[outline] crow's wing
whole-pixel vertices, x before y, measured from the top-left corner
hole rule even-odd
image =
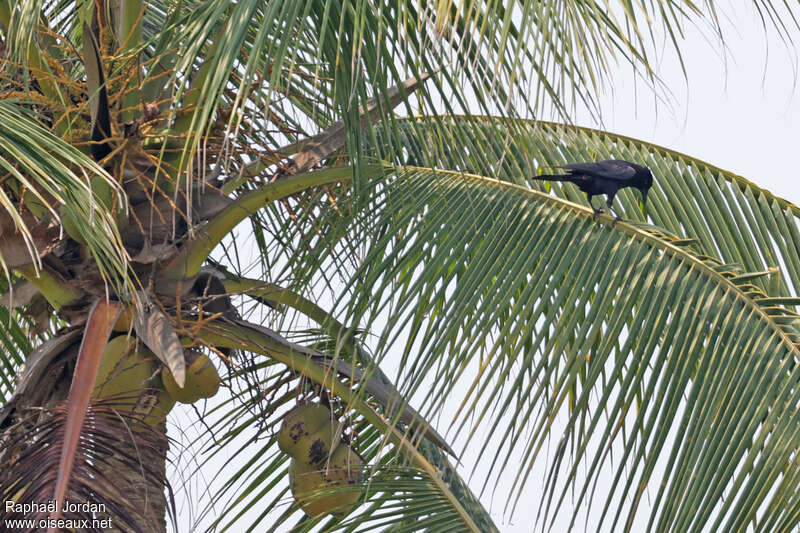
[[[570,170],[574,173],[579,173],[587,175],[610,179],[622,180],[626,180],[634,178],[636,174],[636,170],[630,163],[620,160],[609,160],[605,161],[569,164],[556,167]]]

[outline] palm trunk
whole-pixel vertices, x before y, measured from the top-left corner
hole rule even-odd
[[[166,522],[167,504],[164,485],[156,480],[166,478],[166,457],[168,449],[168,441],[165,433],[166,425],[162,423],[160,431],[146,432],[147,446],[142,447],[134,446],[130,439],[120,433],[119,454],[108,457],[108,463],[100,469],[109,479],[116,483],[120,492],[128,497],[127,504],[142,515],[140,522],[143,531],[152,531],[156,533],[166,532]],[[115,524],[109,531],[127,531]],[[139,468],[146,466],[149,470],[148,475],[143,475]],[[132,464],[126,458],[134,457],[142,462]]]
[[[164,420],[153,429],[127,417],[125,403],[107,404],[100,402],[87,419],[82,431],[83,439],[76,458],[75,472],[67,501],[105,505],[106,512],[64,512],[64,518],[110,519],[112,528],[102,528],[106,531],[166,532],[167,504],[165,486],[168,443]],[[29,356],[12,399],[0,409],[0,499],[22,503],[42,503],[53,499],[52,489],[55,479],[63,436],[65,406],[74,372],[80,337],[67,332],[72,341],[66,348],[47,342]],[[0,510],[0,519],[31,518],[33,514],[8,511],[3,506]]]

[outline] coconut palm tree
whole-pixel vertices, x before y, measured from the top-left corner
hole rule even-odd
[[[58,529],[57,520],[109,520],[83,528],[162,532],[176,512],[166,473],[170,447],[178,447],[166,417],[178,402],[192,406],[211,449],[200,461],[217,473],[203,518],[219,529],[497,531],[486,500],[502,485],[509,513],[534,497],[536,525],[605,530],[792,531],[800,521],[798,318],[800,275],[798,208],[734,174],[648,143],[603,132],[523,118],[548,110],[566,119],[574,105],[593,106],[611,57],[622,57],[646,85],[659,86],[648,60],[653,26],[671,35],[678,51],[681,24],[697,19],[715,27],[716,10],[677,0],[650,5],[540,2],[515,3],[263,1],[154,1],[16,2],[0,1],[3,58],[0,82],[0,253],[5,274],[0,305],[0,489],[3,520],[34,519],[26,528]],[[576,187],[530,180],[543,166],[614,157],[649,165],[657,179],[646,214],[628,190],[617,196],[624,222],[593,213]],[[761,1],[755,5],[788,38],[790,16]],[[485,480],[467,487],[459,458],[486,471]],[[237,464],[221,456],[248,457]]]

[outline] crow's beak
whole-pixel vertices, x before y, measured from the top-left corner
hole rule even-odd
[[[646,215],[646,205],[647,201],[648,189],[640,189],[642,198],[641,201],[640,206],[642,213]]]

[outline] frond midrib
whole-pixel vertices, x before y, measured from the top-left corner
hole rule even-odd
[[[800,347],[790,339],[788,335],[757,302],[741,291],[739,287],[701,259],[685,250],[670,243],[623,220],[617,221],[607,220],[603,217],[597,217],[596,222],[606,225],[612,230],[622,231],[690,265],[691,268],[697,268],[738,298],[744,300],[746,305],[757,312],[772,328],[796,358],[800,358]],[[502,180],[479,175],[456,171],[414,166],[400,166],[396,169],[408,170],[414,172],[433,172],[471,179],[492,186],[510,189],[545,202],[555,203],[573,211],[579,216],[591,219],[594,214],[590,209],[565,199],[553,196]]]
[[[466,115],[461,114],[439,118],[444,121],[463,120],[477,120],[489,122],[502,122],[517,123],[532,126],[542,126],[553,129],[573,130],[604,137],[611,137],[623,141],[627,141],[651,150],[683,161],[688,165],[715,172],[728,183],[745,186],[764,195],[769,199],[777,202],[782,206],[791,210],[796,216],[800,217],[800,207],[768,190],[737,174],[677,150],[629,136],[599,129],[582,126],[532,119],[504,117],[495,117],[488,115]],[[415,115],[396,119],[399,122],[409,122],[432,119],[431,117],[422,115]]]

